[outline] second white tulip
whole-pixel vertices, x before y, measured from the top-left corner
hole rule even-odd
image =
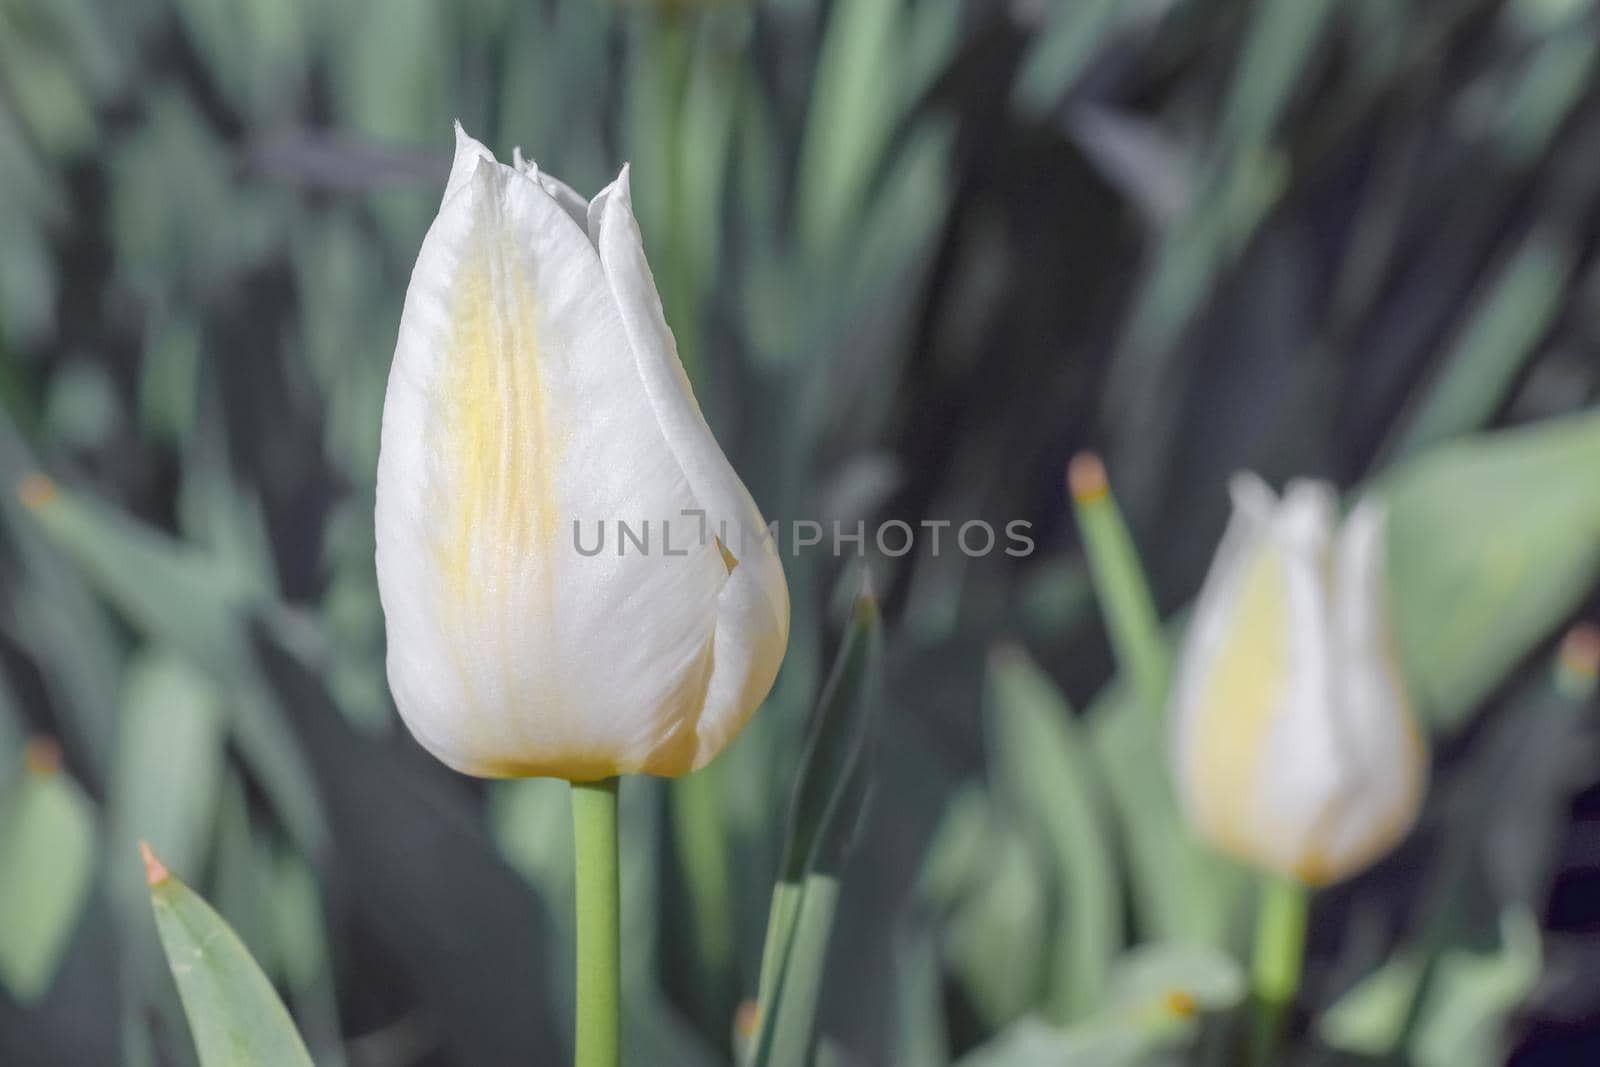
[[[1174,691],[1174,760],[1179,796],[1191,825],[1217,849],[1262,868],[1315,886],[1352,876],[1388,851],[1410,830],[1422,797],[1426,775],[1425,751],[1391,650],[1384,569],[1384,516],[1379,504],[1363,501],[1341,525],[1331,487],[1316,483],[1294,483],[1281,501],[1260,479],[1242,474],[1232,484],[1234,514],[1205,584],[1182,655]]]

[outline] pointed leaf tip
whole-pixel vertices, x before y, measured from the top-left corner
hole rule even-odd
[[[57,495],[56,484],[48,477],[38,472],[26,476],[19,482],[16,490],[18,498],[23,505],[32,510],[37,510],[49,504]]]
[[[863,568],[853,610],[855,623],[864,626],[870,625],[878,620],[880,611],[875,591],[870,569]]]
[[[1600,674],[1600,625],[1585,622],[1574,626],[1563,639],[1558,656],[1558,674],[1570,687],[1580,692],[1593,689]]]
[[[1109,491],[1109,483],[1106,469],[1100,457],[1092,452],[1081,452],[1074,456],[1068,464],[1067,483],[1073,499],[1080,503],[1089,503],[1104,497]]]
[[[271,982],[235,932],[205,900],[167,872],[145,843],[140,844],[152,890],[150,895],[156,928],[201,1064],[213,1067],[220,1065],[269,1064],[278,1067],[315,1067],[290,1015]]]
[[[736,1035],[740,1038],[746,1040],[753,1038],[758,1033],[761,1016],[761,1007],[755,1000],[746,999],[739,1004],[736,1010],[734,1025]]]
[[[52,775],[59,770],[62,760],[62,751],[60,745],[52,738],[40,736],[29,739],[24,750],[24,766],[33,775],[42,777]]]
[[[140,841],[139,846],[141,857],[143,861],[148,885],[153,888],[162,884],[171,878],[170,873],[155,855],[148,842]]]

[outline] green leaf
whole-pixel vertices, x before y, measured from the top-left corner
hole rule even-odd
[[[1514,83],[1492,96],[1497,105],[1498,137],[1504,154],[1518,166],[1528,167],[1538,163],[1575,109],[1583,106],[1600,54],[1600,42],[1587,32],[1588,5],[1574,4],[1563,9],[1562,0],[1552,3],[1536,1],[1511,5],[1506,12],[1527,36],[1540,38],[1538,46],[1527,54]]]
[[[1232,73],[1211,155],[1191,184],[1196,190],[1188,210],[1162,236],[1129,311],[1107,383],[1107,405],[1118,415],[1120,455],[1127,455],[1123,478],[1131,500],[1144,501],[1159,478],[1158,466],[1167,460],[1174,426],[1182,420],[1170,406],[1185,392],[1190,366],[1183,361],[1180,341],[1222,274],[1260,224],[1288,184],[1283,161],[1272,148],[1272,136],[1303,78],[1315,67],[1310,58],[1323,39],[1319,32],[1333,6],[1328,0],[1268,0],[1253,5],[1242,48]]]
[[[1239,1005],[1245,994],[1245,974],[1234,957],[1214,947],[1180,943],[1164,942],[1143,945],[1133,949],[1118,959],[1109,976],[1107,1002],[1113,1010],[1141,1014],[1170,1010],[1181,1016],[1192,1011],[1225,1012]]]
[[[775,886],[762,962],[759,998],[759,1030],[753,1062],[757,1067],[805,1067],[813,1049],[815,1020],[843,863],[856,835],[871,783],[870,736],[879,703],[880,616],[876,601],[864,580],[829,680],[824,688],[798,769],[779,881]]]
[[[58,487],[28,510],[48,536],[69,556],[112,605],[142,632],[185,651],[201,663],[235,663],[240,655],[241,614],[249,595],[236,574],[212,557],[140,523],[91,496]]]
[[[1422,1016],[1411,1043],[1412,1060],[1421,1067],[1493,1067],[1504,1062],[1510,1047],[1506,1026],[1513,1013],[1522,1006],[1539,979],[1543,957],[1538,917],[1525,909],[1512,909],[1500,916],[1500,946],[1486,953],[1458,952],[1446,956],[1440,963],[1434,985],[1422,1008]]]
[[[59,756],[48,741],[30,745],[29,770],[12,780],[0,796],[0,983],[23,1004],[37,999],[49,989],[76,928],[93,883],[97,838],[92,804],[77,785],[54,765]]]
[[[208,0],[179,0],[173,6],[205,63],[208,74],[219,83],[236,109],[255,116],[262,124],[283,120],[282,116],[299,98],[309,59],[307,46],[316,9],[302,0],[238,0],[223,4]],[[246,49],[239,46],[241,40],[250,42]]]
[[[202,342],[199,324],[190,318],[172,316],[153,323],[144,338],[136,407],[139,427],[148,437],[164,442],[176,443],[184,439],[193,427],[197,405],[197,385],[202,357]]]
[[[1062,1030],[1030,1017],[1014,1023],[995,1039],[958,1062],[960,1067],[1031,1067],[1047,1064],[1053,1067],[1119,1067],[1143,1067],[1190,1062],[1179,1055],[1198,1036],[1198,1012],[1227,1012],[1243,1001],[1246,983],[1242,969],[1231,956],[1215,948],[1164,942],[1140,947],[1121,957],[1109,971],[1106,1003],[1094,1016]]]
[[[724,246],[721,225],[741,70],[735,48],[749,45],[747,40],[726,41],[707,33],[698,43],[698,55],[691,58],[682,98],[680,121],[683,136],[675,148],[679,166],[677,220],[685,250],[689,276],[693,279],[697,296],[711,286],[718,275],[718,261]]]
[[[0,36],[0,62],[5,66],[9,91],[8,110],[14,109],[34,140],[51,156],[62,157],[78,153],[94,143],[99,125],[91,94],[75,75],[70,65],[60,61],[55,42],[48,39],[48,33],[20,33],[16,22],[9,24]]]
[[[1389,572],[1399,658],[1425,719],[1438,731],[1458,727],[1505,675],[1574,611],[1600,574],[1600,411],[1450,443],[1396,468],[1378,484],[1389,509]]]
[[[931,118],[916,123],[892,158],[893,183],[884,183],[852,236],[851,256],[826,291],[837,294],[841,314],[847,314],[882,291],[883,279],[901,276],[921,261],[917,258],[932,246],[952,203],[951,159],[956,130],[953,123]]]
[[[1146,715],[1160,715],[1166,698],[1172,658],[1135,543],[1110,488],[1104,466],[1097,456],[1082,454],[1073,459],[1069,472],[1071,498],[1090,572],[1121,674],[1130,680]]]
[[[123,416],[118,395],[108,373],[102,365],[84,360],[72,360],[63,363],[51,376],[44,401],[43,426],[47,442],[67,448],[87,450],[105,447],[114,434],[120,430]]]
[[[216,382],[208,378],[202,388],[196,423],[187,437],[183,458],[183,471],[178,498],[179,531],[188,543],[203,547],[206,559],[228,575],[227,587],[246,602],[267,602],[279,586],[265,513],[259,491],[242,483],[232,468],[227,416]]]
[[[1218,945],[1228,944],[1235,907],[1249,883],[1240,869],[1204,847],[1189,831],[1178,808],[1168,769],[1168,728],[1163,716],[1142,715],[1130,688],[1119,680],[1101,693],[1085,713],[1094,748],[1113,802],[1120,839],[1127,855],[1137,928],[1144,938]]]
[[[22,572],[12,602],[20,641],[40,671],[47,695],[63,721],[58,728],[74,750],[85,755],[85,774],[93,781],[102,780],[110,758],[119,693],[122,655],[120,637],[107,614],[81,577],[39,528],[34,515],[56,492],[52,483],[40,476],[24,474],[34,468],[9,420],[0,411],[0,470],[20,484],[16,495],[7,494],[0,505]]]
[[[850,220],[859,213],[901,105],[900,50],[895,40],[904,5],[896,0],[842,0],[829,8],[815,73],[805,136],[799,162],[798,211],[802,247],[817,260],[829,255],[846,233]]]
[[[946,1067],[951,1059],[943,992],[942,970],[933,931],[919,921],[900,931],[894,943],[895,1013],[892,1035],[892,1062],[903,1067]]]
[[[457,28],[451,15],[455,7],[422,0],[370,0],[328,8],[334,30],[329,63],[331,104],[341,126],[375,142],[431,148],[446,158],[449,151],[451,119],[458,117],[476,129],[472,113],[458,113],[462,95],[453,90],[458,76]],[[438,203],[436,190],[396,190],[373,199],[393,245],[414,250]]]
[[[1425,961],[1414,953],[1398,954],[1350,988],[1322,1016],[1317,1023],[1319,1035],[1330,1047],[1368,1056],[1384,1056],[1399,1042],[1424,975]]]
[[[840,807],[866,770],[863,759],[874,719],[878,663],[881,653],[881,625],[876,600],[865,583],[852,608],[852,618],[822,696],[797,769],[780,875],[785,880],[796,880],[821,863],[835,839],[854,830],[847,822],[852,813]]]
[[[239,158],[234,146],[222,140],[202,109],[176,85],[149,85],[141,107],[141,120],[104,142],[97,157],[107,175],[108,231],[118,274],[137,292],[161,306],[181,293],[210,293],[280,248],[287,232],[287,220],[296,202],[290,190],[265,182],[242,183],[238,180]]]
[[[220,692],[184,661],[168,655],[150,654],[130,665],[117,733],[109,789],[113,854],[128,855],[140,841],[149,841],[175,863],[191,870],[203,867],[220,801],[226,733]],[[113,874],[118,903],[143,905],[143,888],[132,865],[120,864]]]
[[[754,1063],[760,1067],[807,1067],[816,1041],[815,1025],[840,884],[837,875],[807,874],[797,899],[782,966],[770,997],[771,1013],[761,1012],[761,1029]]]
[[[1023,60],[1013,91],[1013,103],[1026,118],[1040,119],[1069,93],[1126,18],[1129,6],[1122,0],[1078,0],[1078,2],[1055,5],[1049,21],[1035,37]]]
[[[1266,0],[1253,6],[1251,20],[1245,35],[1242,53],[1234,67],[1220,125],[1222,150],[1234,153],[1252,151],[1268,142],[1277,122],[1289,107],[1298,84],[1315,68],[1310,58],[1325,37],[1318,32],[1335,6],[1330,0]]]
[[[1108,969],[1122,941],[1123,916],[1116,874],[1118,866],[1108,831],[1106,810],[1099,773],[1078,722],[1054,683],[1018,649],[1001,649],[991,657],[986,694],[986,718],[990,741],[989,774],[993,791],[1036,842],[1040,854],[1047,859],[1052,898],[1058,905],[1048,956],[1047,1014],[1060,1024],[1081,1017],[1098,1004]]]
[[[1235,155],[1192,181],[1197,191],[1190,211],[1167,226],[1143,269],[1113,355],[1103,405],[1117,415],[1112,453],[1123,457],[1118,472],[1124,500],[1143,501],[1159,477],[1159,464],[1169,461],[1170,440],[1181,420],[1174,406],[1187,391],[1194,369],[1181,342],[1220,280],[1288,187],[1285,161],[1265,147]]]
[[[283,608],[245,580],[240,569],[176,540],[97,499],[53,487],[30,506],[29,513],[91,583],[139,632],[183,655],[192,666],[226,689],[231,736],[302,849],[312,855],[320,848],[325,833],[317,788],[277,699],[262,675],[248,634],[252,615],[273,623]]]
[[[1409,457],[1448,438],[1482,429],[1497,411],[1562,307],[1574,260],[1572,243],[1546,226],[1532,232],[1481,294],[1473,299],[1474,310],[1431,383],[1399,447],[1398,454]]]
[[[735,956],[734,931],[728,917],[733,912],[733,874],[728,829],[724,817],[724,765],[716,763],[669,783],[668,794],[677,862],[688,901],[687,916],[692,926],[688,941],[694,957],[694,986],[704,1008],[714,1015],[729,1010],[725,1003]]]
[[[202,1067],[312,1067],[312,1062],[288,1012],[271,984],[232,929],[202,898],[165,870],[146,847],[145,853],[151,900],[160,937],[188,1018]]]
[[[997,1037],[959,1060],[958,1067],[1131,1067],[1150,1063],[1150,1042],[1141,1035],[1121,1028],[1108,1028],[1087,1032],[1069,1032],[1056,1029],[1038,1020],[1023,1019],[1009,1027]]]
[[[1322,1038],[1333,1048],[1367,1056],[1387,1056],[1403,1038],[1417,995],[1423,996],[1407,1045],[1407,1061],[1423,1067],[1486,1067],[1503,1062],[1507,1047],[1506,1023],[1532,992],[1540,974],[1542,955],[1538,920],[1524,908],[1509,908],[1501,915],[1499,943],[1485,951],[1459,945],[1443,950],[1431,975],[1416,953],[1399,954],[1346,992],[1317,1024]]]
[[[1046,945],[1038,933],[1048,922],[1047,878],[1043,863],[1013,821],[1000,818],[984,789],[970,784],[949,803],[926,854],[918,888],[940,918],[939,940],[944,962],[975,1013],[991,1029],[1018,1018],[1042,997]]]

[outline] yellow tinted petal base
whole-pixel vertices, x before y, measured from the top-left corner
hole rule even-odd
[[[1197,702],[1198,713],[1189,768],[1201,824],[1222,849],[1242,856],[1254,853],[1249,835],[1256,790],[1274,712],[1280,706],[1287,683],[1288,641],[1286,572],[1281,557],[1265,551],[1252,563],[1238,590],[1238,599],[1225,636]]]

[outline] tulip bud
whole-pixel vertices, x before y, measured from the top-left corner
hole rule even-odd
[[[388,637],[388,678],[401,715],[421,744],[450,766],[483,777],[553,776],[581,782],[630,772],[677,776],[706,764],[735,736],[770,689],[786,647],[790,604],[781,564],[763,518],[711,435],[684,375],[631,211],[628,169],[590,202],[528,161],[506,166],[458,127],[455,159],[440,210],[424,240],[407,294],[384,408],[376,503],[377,572]],[[617,522],[647,531],[643,546],[617,536]],[[616,540],[596,551],[587,543],[608,525]]]
[[[1234,513],[1200,597],[1180,661],[1173,694],[1174,761],[1179,797],[1191,825],[1221,852],[1313,886],[1349,878],[1384,854],[1409,831],[1421,802],[1426,776],[1426,755],[1392,654],[1385,598],[1383,513],[1378,503],[1364,500],[1338,528],[1332,488],[1318,483],[1293,483],[1281,501],[1255,476],[1239,475],[1232,484]]]

